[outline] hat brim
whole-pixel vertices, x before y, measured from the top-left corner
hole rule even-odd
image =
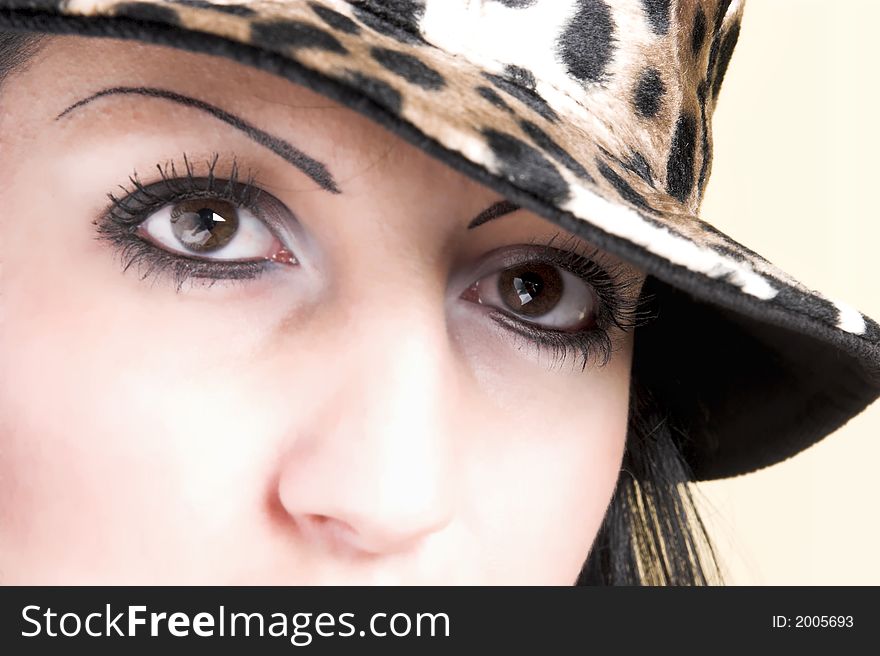
[[[328,12],[338,6],[319,2],[264,3],[211,7],[209,3],[168,4],[120,2],[88,3],[90,14],[77,13],[77,3],[0,1],[0,28],[132,39],[230,58],[301,84],[363,114],[452,167],[576,235],[640,267],[649,274],[644,293],[651,296],[659,318],[638,330],[633,365],[682,430],[680,447],[697,481],[746,473],[790,457],[840,427],[880,396],[880,326],[856,310],[811,290],[746,247],[696,217],[679,213],[680,204],[609,153],[601,129],[591,130],[589,122],[553,121],[553,131],[529,129],[535,116],[557,111],[552,104],[498,78],[490,62],[475,62],[420,41],[420,37],[378,15],[367,21]],[[375,58],[372,48],[392,51],[402,43],[422,45],[418,61]],[[453,88],[460,103],[444,106],[433,92],[439,86]],[[518,166],[524,159],[537,167]]]

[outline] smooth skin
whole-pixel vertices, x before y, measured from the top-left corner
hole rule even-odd
[[[553,364],[551,352],[489,319],[486,306],[461,295],[480,277],[492,273],[490,251],[572,236],[525,209],[468,230],[468,222],[502,197],[418,150],[358,114],[296,84],[224,59],[116,40],[65,36],[53,38],[27,67],[9,78],[0,93],[0,292],[0,584],[573,584],[588,553],[619,475],[626,434],[634,330],[613,332],[614,353],[606,366]],[[287,246],[298,263],[278,266],[255,280],[186,283],[178,290],[166,275],[142,277],[142,266],[123,271],[118,251],[96,236],[95,222],[134,170],[144,184],[159,179],[155,164],[173,161],[183,171],[183,152],[201,172],[216,151],[218,172],[227,173],[231,155],[291,212]],[[201,99],[245,119],[326,164],[342,193],[330,193],[289,162],[216,117],[168,100],[134,94],[101,97],[56,120],[64,108],[104,88],[123,85],[161,88]],[[643,273],[599,251],[595,261],[639,280]]]

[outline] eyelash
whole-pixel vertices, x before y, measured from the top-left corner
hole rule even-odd
[[[557,233],[545,242],[531,242],[526,250],[531,256],[522,258],[521,262],[540,262],[561,267],[578,276],[595,291],[598,298],[595,327],[575,332],[539,327],[534,324],[517,318],[503,310],[493,309],[488,313],[491,318],[514,333],[527,338],[541,349],[550,352],[553,363],[561,365],[570,359],[580,363],[582,372],[593,359],[600,368],[607,365],[614,352],[613,330],[627,332],[649,321],[651,313],[642,305],[650,299],[634,294],[641,282],[640,278],[620,265],[604,266],[597,264],[599,249],[589,249],[573,235],[567,236],[567,242],[557,247],[553,244],[563,233]]]
[[[187,154],[183,154],[185,175],[178,177],[174,161],[156,167],[162,180],[144,187],[136,171],[129,176],[130,188],[119,185],[126,194],[120,198],[108,192],[110,203],[95,223],[99,239],[109,242],[118,251],[124,272],[137,265],[141,268],[141,280],[168,275],[178,292],[188,280],[197,280],[210,287],[219,280],[244,282],[258,278],[270,267],[278,265],[271,261],[210,261],[170,252],[151,244],[136,234],[138,227],[154,212],[165,206],[194,198],[210,198],[227,201],[237,207],[244,207],[262,220],[267,218],[256,202],[262,191],[251,172],[243,183],[239,181],[239,166],[233,155],[228,179],[218,180],[214,174],[220,155],[214,152],[206,177],[197,177]],[[615,329],[626,332],[642,324],[649,317],[640,307],[645,300],[632,293],[641,280],[621,267],[601,267],[596,263],[598,248],[591,251],[571,234],[568,243],[557,247],[553,245],[562,233],[557,233],[545,242],[532,242],[524,248],[529,254],[521,262],[540,262],[564,268],[592,287],[598,297],[596,325],[588,329],[574,332],[539,327],[500,309],[489,310],[488,316],[513,333],[526,338],[540,349],[549,351],[555,363],[562,364],[570,358],[580,361],[582,371],[594,357],[599,368],[608,364],[615,347],[610,333]]]
[[[210,162],[207,177],[197,177],[187,154],[183,155],[185,175],[178,177],[174,161],[166,163],[165,168],[157,164],[161,181],[145,186],[140,182],[137,171],[129,176],[130,188],[119,185],[126,194],[120,198],[111,193],[106,194],[111,203],[96,222],[98,238],[109,242],[118,252],[125,272],[135,265],[141,267],[141,279],[159,278],[163,275],[169,275],[178,293],[187,281],[198,280],[210,288],[219,280],[242,281],[256,279],[275,263],[268,261],[210,261],[164,250],[149,243],[136,234],[137,229],[149,215],[167,205],[195,198],[210,198],[227,201],[236,206],[245,208],[261,219],[267,219],[256,201],[262,191],[256,183],[256,176],[251,171],[245,181],[241,183],[238,163],[233,155],[229,177],[219,181],[214,172],[220,156],[215,152]]]

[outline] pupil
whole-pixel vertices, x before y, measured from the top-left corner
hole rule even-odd
[[[563,291],[563,279],[558,270],[552,265],[537,262],[512,267],[502,272],[498,279],[498,293],[511,310],[530,317],[538,317],[550,312],[560,301]]]
[[[195,252],[204,252],[218,249],[228,244],[237,230],[238,219],[235,207],[225,201],[197,199],[176,204],[171,214],[172,230],[182,245]]]
[[[198,213],[199,217],[202,221],[202,225],[205,229],[209,230],[213,227],[214,223],[213,217],[215,213],[207,208],[201,208]]]
[[[523,306],[532,301],[539,294],[543,287],[541,279],[536,275],[532,273],[518,276],[513,279],[513,284]]]

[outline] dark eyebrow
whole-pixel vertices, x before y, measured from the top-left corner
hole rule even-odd
[[[120,86],[104,89],[76,102],[57,115],[54,120],[58,120],[75,109],[101,97],[116,94],[137,94],[166,99],[207,112],[222,121],[243,132],[257,143],[271,150],[299,169],[324,189],[335,194],[341,193],[332,175],[324,164],[307,155],[288,142],[263,131],[237,116],[208,103],[176,92],[150,87],[130,87]]]
[[[507,200],[502,200],[492,205],[481,213],[468,224],[467,229],[473,229],[487,222],[501,217],[516,211],[521,208]]]

